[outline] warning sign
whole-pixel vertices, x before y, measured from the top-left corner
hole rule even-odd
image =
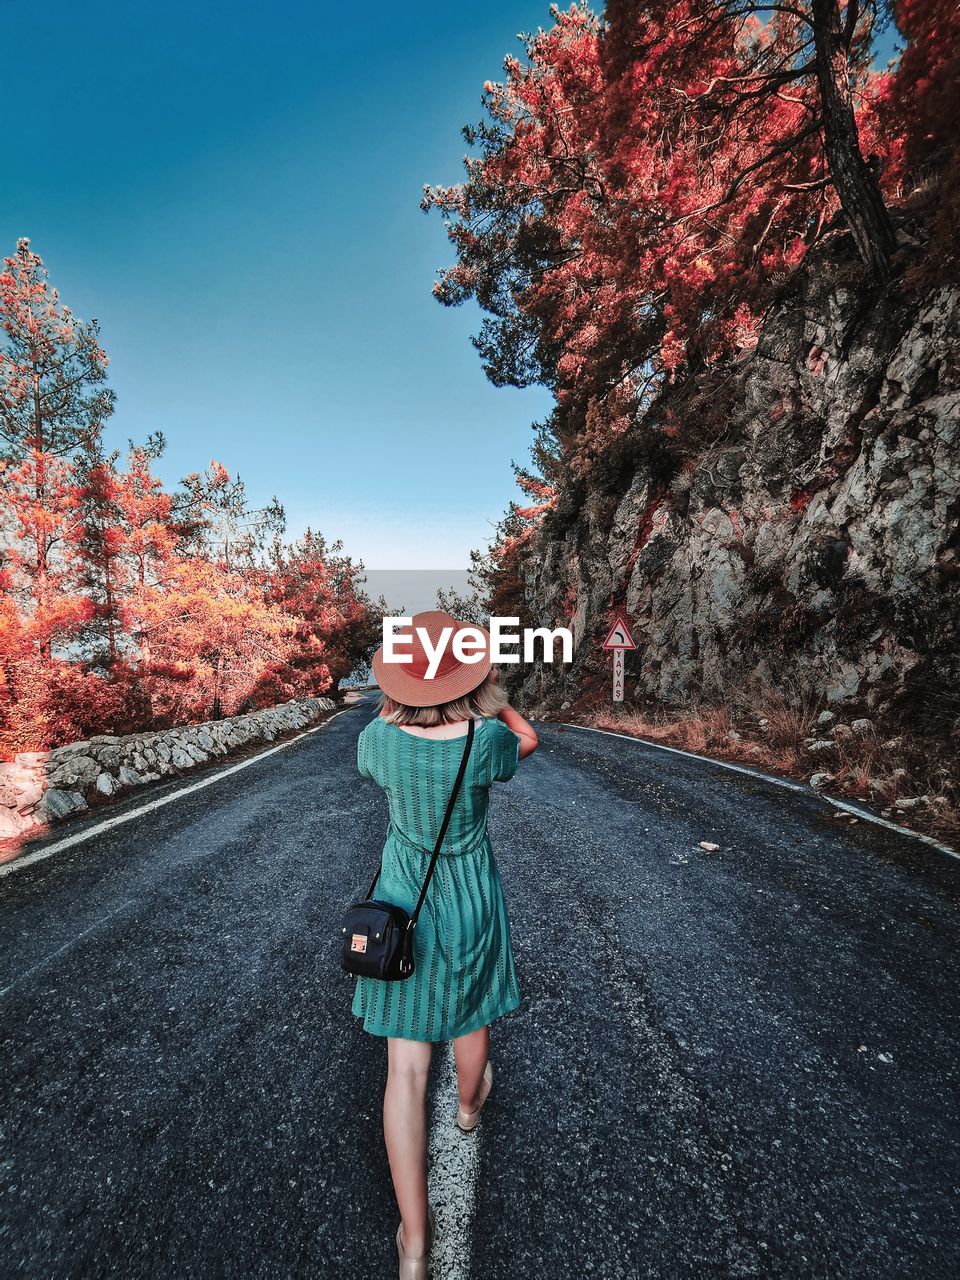
[[[636,649],[636,645],[633,639],[628,626],[622,615],[618,616],[602,647],[607,650],[615,650]]]
[[[619,614],[602,647],[613,652],[613,679],[612,694],[614,702],[622,702],[624,691],[624,650],[637,648],[628,625],[623,616]]]

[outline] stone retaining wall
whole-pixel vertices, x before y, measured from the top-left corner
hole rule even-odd
[[[336,705],[329,697],[294,699],[278,706],[220,720],[159,731],[120,736],[101,735],[46,751],[19,753],[12,762],[0,762],[0,840],[36,835],[50,824],[90,807],[90,802],[164,777],[181,774],[216,756],[223,756],[249,744],[272,741],[288,731],[305,728]]]

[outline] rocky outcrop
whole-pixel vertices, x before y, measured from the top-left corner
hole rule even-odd
[[[733,371],[730,410],[714,444],[671,474],[641,461],[603,492],[591,487],[578,514],[548,517],[523,568],[531,618],[536,625],[573,625],[576,648],[574,667],[538,665],[518,673],[524,705],[547,714],[607,669],[597,646],[616,608],[625,610],[640,648],[627,659],[627,694],[676,705],[696,699],[730,702],[765,688],[857,715],[923,722],[935,715],[942,735],[960,732],[960,530],[960,293],[946,285],[917,299],[866,298],[840,282],[828,259],[811,257],[807,266],[768,316],[758,342]]]
[[[249,745],[272,741],[285,733],[307,727],[336,705],[330,698],[294,699],[275,707],[210,722],[124,736],[101,735],[46,751],[19,753],[12,762],[0,763],[0,839],[20,839],[38,834],[49,825],[77,813],[121,791],[184,772]]]

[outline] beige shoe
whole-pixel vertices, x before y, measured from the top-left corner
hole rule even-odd
[[[435,1217],[433,1207],[428,1205],[428,1240],[425,1254],[413,1257],[405,1253],[402,1242],[402,1223],[397,1227],[396,1242],[399,1259],[399,1280],[428,1280],[430,1256],[436,1234]]]
[[[476,1109],[467,1113],[462,1107],[458,1108],[456,1123],[462,1132],[471,1132],[478,1122],[482,1108],[491,1090],[493,1079],[492,1067],[488,1059],[482,1078],[479,1104]]]

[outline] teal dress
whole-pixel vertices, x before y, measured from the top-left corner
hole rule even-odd
[[[388,981],[358,976],[351,1010],[370,1034],[424,1041],[445,1041],[473,1031],[519,1006],[520,996],[511,945],[508,915],[486,822],[491,783],[510,779],[518,767],[520,739],[499,719],[478,720],[470,759],[438,860],[414,933],[415,973],[405,980]],[[413,912],[465,746],[465,736],[443,739],[416,736],[378,716],[361,732],[358,742],[359,773],[376,781],[387,794],[390,822],[374,896]]]

